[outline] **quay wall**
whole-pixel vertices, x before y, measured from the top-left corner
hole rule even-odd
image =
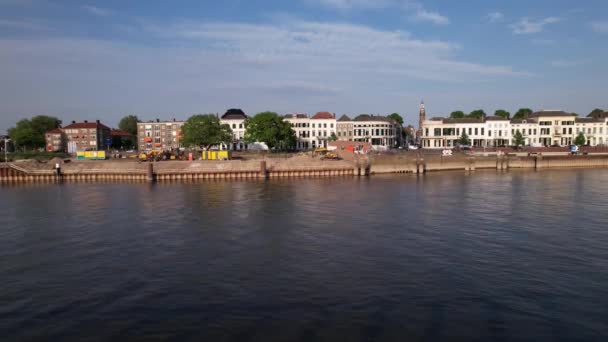
[[[119,181],[146,182],[248,179],[264,179],[296,177],[313,177],[366,176],[376,174],[399,173],[422,173],[452,170],[472,171],[484,169],[506,170],[511,169],[532,169],[537,170],[557,168],[608,168],[608,155],[552,156],[515,156],[511,155],[495,156],[482,156],[460,155],[449,156],[416,154],[400,155],[380,154],[361,157],[348,161],[323,161],[312,158],[291,158],[255,160],[209,161],[169,161],[152,163],[129,161],[77,161],[60,164],[60,169],[56,171],[54,163],[39,163],[34,161],[0,164],[0,182],[64,182]]]

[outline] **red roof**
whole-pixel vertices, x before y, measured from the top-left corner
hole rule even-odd
[[[79,129],[83,128],[86,129],[97,128],[99,127],[103,129],[107,129],[109,130],[110,128],[101,123],[93,122],[82,122],[78,123],[73,123],[63,128],[66,129]]]
[[[311,118],[314,119],[335,119],[335,117],[332,113],[326,112],[318,112]]]
[[[48,134],[61,134],[63,132],[60,128],[56,128],[52,130],[45,132]]]
[[[110,133],[112,137],[113,136],[126,136],[128,137],[133,136],[133,135],[126,131],[118,129],[112,129]]]

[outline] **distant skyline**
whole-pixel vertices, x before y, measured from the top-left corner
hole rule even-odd
[[[328,111],[340,115],[401,113],[408,125],[417,123],[418,103],[424,98],[428,117],[448,115],[453,109],[468,112],[480,108],[491,114],[498,108],[514,112],[519,108],[558,109],[585,115],[596,107],[608,109],[605,80],[608,70],[608,2],[601,0],[578,2],[563,0],[470,0],[465,2],[445,0],[426,1],[406,0],[326,0],[206,1],[186,0],[177,2],[153,1],[0,0],[0,135],[19,119],[41,114],[57,116],[65,122],[97,119],[114,127],[123,115],[134,114],[145,120],[183,118],[195,113],[222,113],[229,108],[241,108],[248,114],[269,110],[281,113]]]

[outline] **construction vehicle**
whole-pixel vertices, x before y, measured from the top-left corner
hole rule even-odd
[[[327,148],[323,147],[318,147],[320,148],[316,148],[313,152],[313,156],[318,156],[323,160],[327,159],[330,160],[339,160],[340,158],[336,153],[332,152],[330,152]]]

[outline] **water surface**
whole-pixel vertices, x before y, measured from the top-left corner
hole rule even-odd
[[[72,340],[281,341],[367,341],[510,340],[533,341],[607,340],[608,328],[608,174],[605,170],[520,171],[516,172],[437,173],[419,177],[410,175],[273,181],[209,182],[186,184],[85,184],[0,186],[0,333],[3,341],[38,340]]]

